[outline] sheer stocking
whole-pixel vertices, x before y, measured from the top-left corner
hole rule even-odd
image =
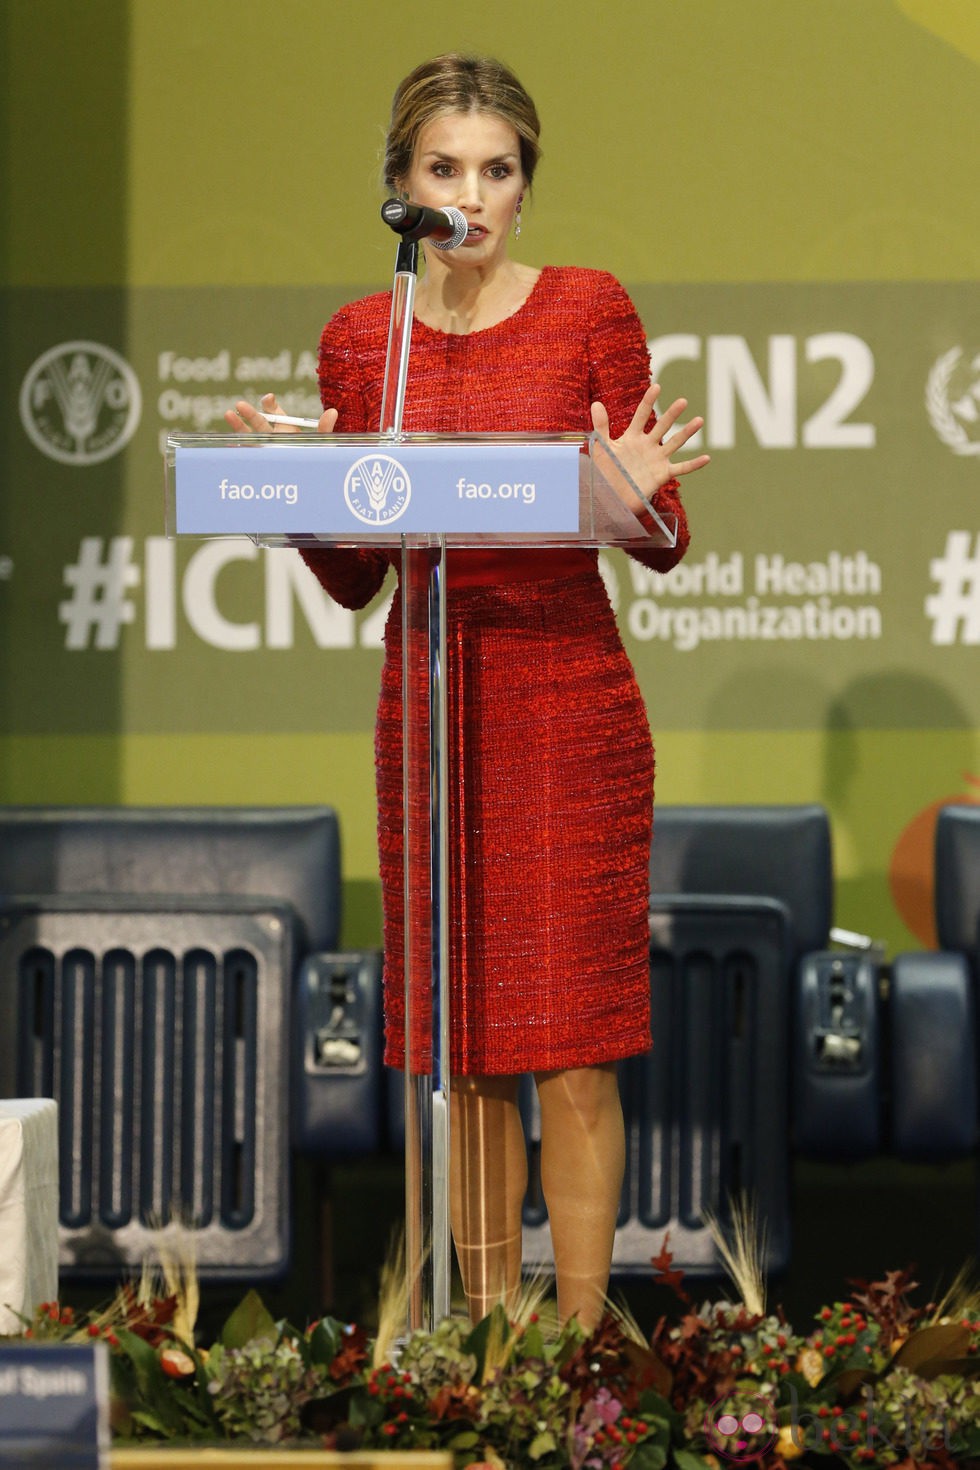
[[[517,1100],[519,1079],[515,1076],[459,1077],[452,1081],[450,1168],[450,1206],[454,1242],[471,1319],[476,1323],[499,1302],[510,1306],[520,1288],[522,1259],[521,1212],[527,1185],[526,1147]]]
[[[625,1136],[615,1063],[535,1075],[541,1104],[542,1186],[548,1209],[555,1260],[559,1316],[562,1322],[575,1315],[586,1329],[594,1327],[601,1317],[607,1290],[615,1227],[625,1164]]]
[[[585,1328],[595,1327],[601,1316],[608,1284],[614,1232],[625,1163],[625,1138],[615,1063],[535,1074],[541,1108],[541,1172],[554,1249],[559,1316],[563,1322],[576,1315]],[[454,1078],[450,1168],[451,1210],[454,1240],[471,1319],[480,1320],[497,1302],[512,1303],[520,1286],[522,1258],[521,1211],[527,1184],[526,1149],[517,1100],[518,1077],[496,1076]]]

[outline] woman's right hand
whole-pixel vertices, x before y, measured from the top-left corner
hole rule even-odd
[[[272,422],[265,415],[283,413],[273,392],[263,395],[260,401],[261,407],[257,408],[246,400],[239,400],[233,409],[226,410],[224,417],[233,432],[278,433],[294,434],[300,431],[297,426]],[[318,422],[317,429],[318,433],[330,433],[334,430],[339,412],[332,408],[324,411]]]

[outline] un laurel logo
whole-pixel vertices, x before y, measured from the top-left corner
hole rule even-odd
[[[363,523],[374,526],[391,524],[403,515],[411,499],[411,480],[403,465],[389,455],[372,454],[361,457],[350,466],[344,481],[345,501],[354,516]]]
[[[980,353],[973,356],[956,346],[941,356],[930,370],[925,388],[925,404],[932,425],[939,438],[955,453],[961,455],[980,455]]]
[[[91,341],[69,341],[53,347],[36,360],[23,380],[19,404],[22,423],[32,442],[48,457],[72,465],[87,465],[102,462],[121,450],[131,439],[139,423],[142,405],[139,381],[130,365],[116,352],[102,344]]]

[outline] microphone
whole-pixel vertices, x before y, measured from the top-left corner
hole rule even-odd
[[[460,210],[451,207],[439,210],[390,197],[381,207],[381,216],[385,223],[405,240],[412,241],[431,239],[436,248],[447,251],[457,248],[466,238],[468,231],[468,222]]]

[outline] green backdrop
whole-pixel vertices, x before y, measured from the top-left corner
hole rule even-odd
[[[300,414],[317,407],[312,353],[322,321],[344,300],[389,282],[393,242],[378,222],[380,147],[392,88],[417,60],[449,48],[495,52],[518,70],[542,112],[544,156],[518,252],[530,264],[573,262],[612,269],[635,295],[664,387],[705,410],[713,467],[686,488],[694,539],[688,564],[659,582],[613,553],[603,563],[656,732],[660,802],[824,802],[833,816],[839,924],[886,939],[892,951],[929,942],[929,838],[936,804],[980,797],[980,513],[980,192],[976,187],[980,11],[972,0],[750,0],[544,5],[513,0],[398,9],[384,0],[346,7],[317,0],[100,0],[6,0],[0,23],[3,386],[0,473],[0,801],[38,803],[334,803],[343,818],[348,943],[376,942],[379,934],[372,782],[372,726],[382,608],[354,616],[330,607],[290,553],[259,552],[248,543],[174,543],[165,537],[160,442],[170,428],[218,428],[229,401],[273,387]]]

